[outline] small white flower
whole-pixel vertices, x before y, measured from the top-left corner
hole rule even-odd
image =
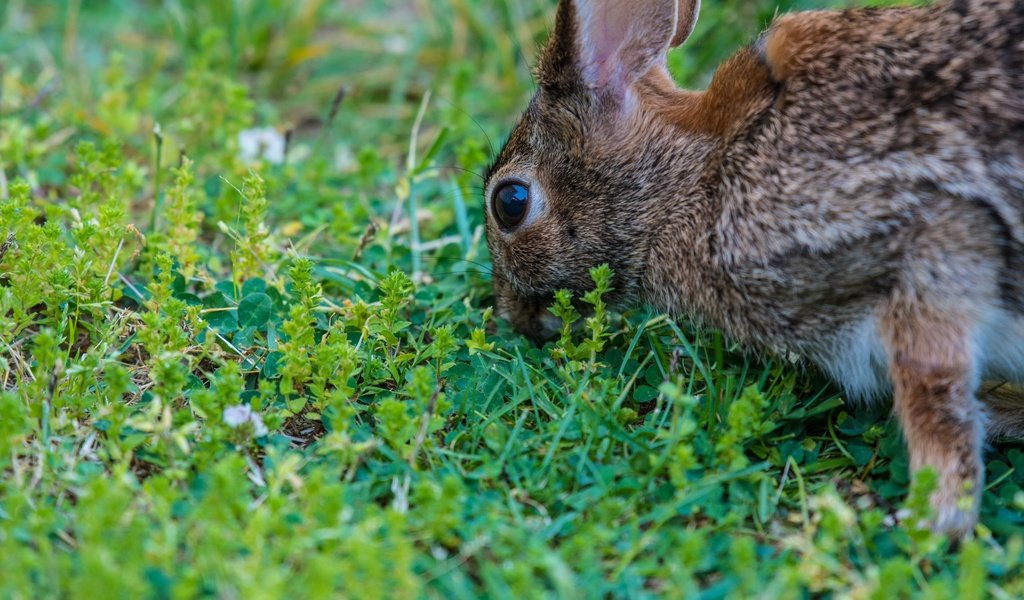
[[[342,172],[352,170],[357,166],[357,161],[355,155],[350,147],[346,145],[340,145],[335,148],[334,155],[334,165],[335,169]]]
[[[223,414],[224,422],[232,428],[237,428],[249,420],[252,413],[251,407],[243,404],[243,405],[232,406],[224,409]]]
[[[285,138],[281,133],[270,127],[243,130],[239,133],[238,140],[241,157],[245,162],[254,162],[262,158],[273,164],[282,164],[285,159]]]
[[[268,431],[259,414],[252,411],[251,406],[244,404],[233,406],[224,409],[223,414],[223,420],[229,426],[236,429],[243,426],[247,423],[251,423],[254,433],[256,437],[262,437],[267,435]]]
[[[407,36],[399,35],[394,35],[383,38],[382,45],[387,53],[401,55],[406,54],[409,50],[409,43]]]

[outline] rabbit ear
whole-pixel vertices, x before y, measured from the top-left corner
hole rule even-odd
[[[671,47],[677,47],[684,43],[692,33],[696,25],[701,5],[701,0],[678,0],[678,7],[676,31],[671,43]]]
[[[655,66],[663,64],[669,47],[680,44],[691,34],[699,8],[699,0],[561,0],[554,33],[541,61],[538,74],[541,86],[558,87],[582,83],[590,89],[606,91],[621,97],[629,86]]]

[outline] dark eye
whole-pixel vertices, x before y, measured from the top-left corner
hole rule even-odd
[[[530,200],[529,188],[525,185],[518,183],[504,183],[499,186],[494,193],[492,203],[492,211],[495,219],[502,228],[508,230],[517,226],[523,221],[527,214]]]

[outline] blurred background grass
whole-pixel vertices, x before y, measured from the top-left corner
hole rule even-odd
[[[532,91],[530,69],[552,23],[554,2],[549,0],[479,2],[470,0],[408,1],[221,1],[5,0],[0,5],[0,46],[6,69],[23,73],[23,84],[46,93],[48,107],[56,100],[77,108],[85,133],[115,134],[146,150],[153,121],[172,129],[176,118],[188,118],[175,109],[182,98],[182,76],[192,62],[202,61],[218,74],[244,84],[248,96],[255,101],[256,123],[303,132],[323,119],[338,88],[345,85],[350,91],[338,117],[338,139],[356,147],[374,142],[384,154],[401,155],[420,99],[428,89],[439,102],[427,115],[427,127],[449,122],[453,111],[463,110],[482,124],[485,132],[465,132],[500,140]],[[782,1],[726,0],[705,5],[695,34],[684,48],[673,52],[672,69],[683,85],[705,86],[715,65],[742,44],[751,41],[776,11],[811,7],[822,3],[805,0]],[[146,116],[139,123],[86,117],[83,109],[111,99],[111,79],[119,80],[133,107]]]
[[[250,126],[266,126],[287,134],[299,161],[310,155],[322,165],[323,187],[306,180],[306,192],[275,199],[271,207],[272,219],[299,218],[307,229],[335,219],[334,234],[357,234],[371,215],[387,217],[393,211],[381,200],[399,180],[394,168],[406,161],[411,130],[422,99],[431,94],[417,137],[425,147],[444,130],[445,142],[436,164],[465,170],[455,179],[466,198],[469,223],[481,224],[478,177],[533,91],[530,69],[553,22],[553,0],[326,1],[76,0],[1,0],[0,5],[0,61],[5,89],[0,106],[24,116],[22,127],[36,128],[34,135],[23,130],[1,149],[7,174],[25,176],[43,185],[61,185],[67,154],[57,151],[83,139],[115,138],[124,143],[128,155],[152,164],[154,151],[153,128],[159,123],[164,138],[161,169],[175,166],[180,154],[213,157],[198,164],[199,174],[214,178],[207,190],[217,195],[219,156],[234,153],[239,131]],[[706,4],[690,43],[672,53],[670,65],[681,84],[702,88],[708,82],[715,66],[739,46],[752,40],[776,11],[805,8],[818,4],[809,0],[725,0]],[[359,198],[345,191],[344,175],[362,172]],[[230,207],[221,206],[210,221],[230,220]],[[331,106],[341,89],[345,92],[340,107]],[[445,198],[451,190],[430,190]],[[338,208],[339,199],[354,210]]]

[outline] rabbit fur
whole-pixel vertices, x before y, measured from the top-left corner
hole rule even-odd
[[[486,176],[487,229],[497,308],[521,332],[541,339],[557,325],[547,310],[556,289],[588,290],[588,268],[606,262],[615,270],[613,301],[622,306],[644,302],[720,329],[750,347],[793,351],[818,364],[854,399],[893,398],[914,470],[933,466],[939,476],[933,528],[958,536],[974,530],[983,480],[982,448],[986,434],[1020,435],[1024,426],[1024,404],[1004,393],[987,407],[979,398],[983,379],[1024,380],[1024,0],[950,0],[923,7],[804,12],[780,16],[757,40],[724,63],[703,92],[678,90],[666,68],[666,51],[685,40],[696,21],[700,0],[560,0],[552,34],[535,71],[539,88]],[[495,218],[497,191],[511,182],[526,186],[530,197],[523,221],[509,228]]]

